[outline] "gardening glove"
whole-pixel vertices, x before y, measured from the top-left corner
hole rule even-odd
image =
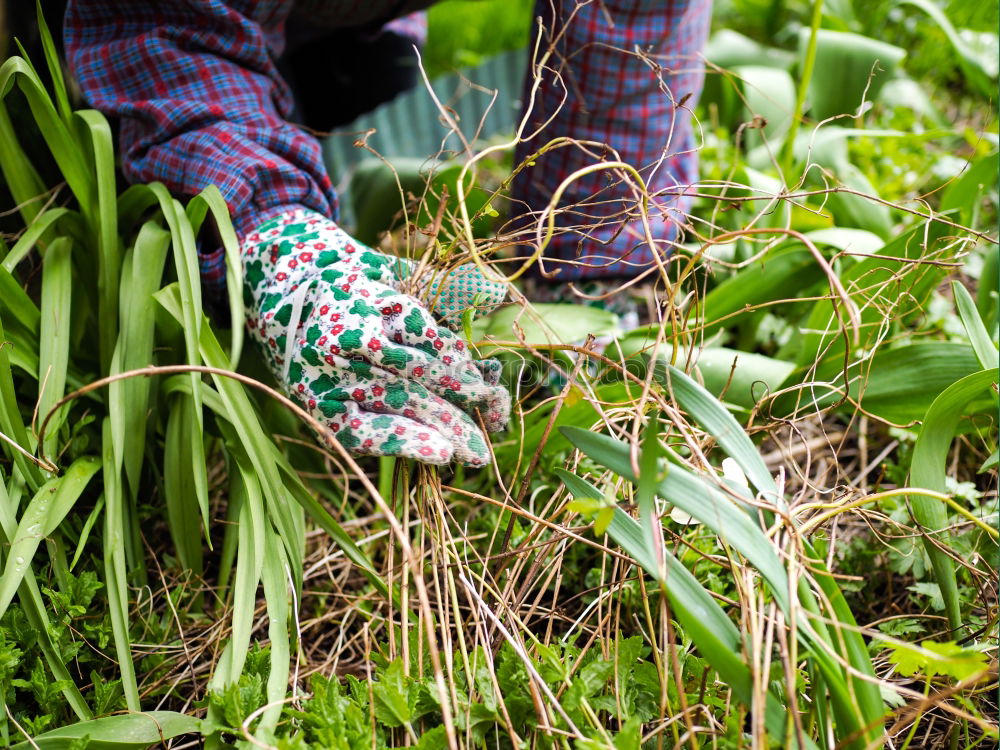
[[[307,209],[296,209],[269,220],[244,240],[242,252],[248,325],[252,336],[260,343],[277,381],[321,422],[328,425],[342,445],[356,455],[395,455],[443,465],[453,460],[471,466],[484,466],[489,460],[485,437],[471,415],[478,410],[488,431],[503,430],[509,417],[510,396],[499,382],[499,362],[473,360],[464,341],[446,327],[439,326],[427,308],[414,297],[400,291],[411,268],[401,266],[400,260],[369,249],[353,240],[330,219]],[[456,283],[440,280],[430,294],[439,313],[453,316],[458,306],[474,299],[502,302],[502,285],[458,268]]]

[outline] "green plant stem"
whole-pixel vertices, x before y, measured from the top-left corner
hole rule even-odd
[[[815,62],[816,52],[817,36],[822,18],[823,0],[814,0],[810,30],[810,37],[806,52],[806,56],[800,76],[799,85],[795,107],[788,132],[786,136],[781,159],[781,173],[787,186],[788,177],[794,162],[794,145],[802,116]]]
[[[379,458],[379,491],[383,497],[391,497],[393,488],[393,478],[395,466],[395,457],[383,456]]]
[[[920,723],[920,720],[924,712],[922,707],[917,713],[913,720],[913,723],[900,750],[908,750],[917,729]],[[931,679],[929,675],[925,679],[925,683],[924,698],[926,699],[930,692],[931,686]]]

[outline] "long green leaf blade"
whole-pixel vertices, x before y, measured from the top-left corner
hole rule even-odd
[[[100,461],[90,456],[77,459],[60,478],[51,480],[40,488],[25,510],[13,536],[0,582],[0,617],[7,610],[29,567],[42,540],[51,534],[70,510],[87,486],[90,480],[100,467]]]
[[[104,495],[106,504],[104,518],[104,563],[109,612],[126,704],[131,711],[141,711],[128,627],[129,620],[126,564],[125,553],[125,533],[126,525],[124,499],[121,484],[121,469],[114,452],[110,421],[106,418],[102,426]]]
[[[928,410],[913,449],[910,472],[910,484],[941,493],[946,493],[946,468],[947,454],[967,404],[980,396],[998,381],[998,369],[994,368],[970,375],[953,384],[939,395]],[[923,541],[935,572],[935,577],[941,591],[950,626],[955,633],[961,632],[962,622],[957,580],[953,561],[947,553],[937,547],[931,539],[924,537]],[[947,513],[942,503],[935,499],[915,494],[910,499],[916,521],[931,535],[940,534],[948,525]]]
[[[975,303],[965,286],[958,281],[952,281],[952,290],[958,312],[969,338],[971,344],[981,365],[985,370],[994,367],[1000,360],[1000,353],[989,334],[985,326]]]
[[[43,263],[39,358],[40,393],[38,403],[38,413],[43,420],[64,394],[70,355],[70,339],[72,276],[71,260],[72,242],[68,237],[60,237],[54,240],[44,256]],[[66,408],[62,408],[59,416],[49,421],[42,452],[47,456],[54,455],[59,436],[59,431]]]
[[[139,713],[131,713],[105,717],[77,723],[51,730],[14,746],[11,750],[64,750],[69,747],[84,746],[98,750],[140,750],[186,734],[194,734],[200,732],[201,722],[197,718],[183,714],[167,711],[150,711]]]

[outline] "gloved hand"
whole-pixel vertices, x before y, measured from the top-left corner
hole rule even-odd
[[[308,209],[297,209],[270,220],[245,239],[242,253],[248,323],[251,334],[261,345],[278,382],[319,420],[330,426],[341,443],[355,455],[396,455],[440,465],[453,460],[472,466],[482,466],[490,460],[484,436],[471,415],[478,410],[489,432],[501,430],[508,424],[510,395],[499,383],[499,362],[472,360],[464,342],[448,328],[442,327],[416,298],[398,291],[409,269],[401,267],[401,261],[358,244],[329,219]],[[455,312],[449,308],[470,301],[478,290],[495,299],[502,286],[461,268],[457,284],[444,280],[433,294],[439,313]]]

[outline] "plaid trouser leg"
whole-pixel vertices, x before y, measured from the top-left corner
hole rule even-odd
[[[560,207],[574,207],[556,216],[560,230],[547,249],[544,262],[538,269],[554,281],[633,277],[654,265],[654,251],[664,255],[676,232],[676,221],[688,202],[679,196],[696,178],[697,163],[690,115],[703,85],[703,70],[699,55],[709,30],[711,0],[610,0],[584,5],[571,0],[554,0],[555,15],[550,11],[550,0],[538,0],[538,12],[544,19],[547,41],[557,34],[554,57],[550,60],[529,121],[528,134],[550,120],[538,136],[517,148],[518,163],[553,138],[563,136],[610,146],[564,146],[541,157],[516,180],[512,194],[520,226],[531,226],[566,176],[600,160],[619,159],[639,169],[654,200],[649,213],[656,249],[644,239],[634,192],[612,170],[600,170],[576,180],[561,196]]]

